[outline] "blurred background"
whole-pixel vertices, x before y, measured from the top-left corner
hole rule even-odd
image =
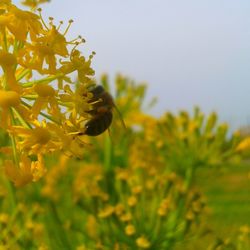
[[[69,1],[53,0],[48,4],[42,5],[45,19],[52,15],[56,23],[62,20],[66,23],[69,19],[73,19],[74,23],[69,33],[72,38],[80,34],[86,39],[87,43],[80,48],[87,57],[94,49],[96,53],[93,63],[97,78],[106,71],[113,80],[116,73],[121,73],[139,82],[148,82],[148,99],[154,96],[158,97],[158,104],[148,112],[159,115],[168,110],[173,112],[183,109],[191,111],[194,105],[199,105],[205,113],[212,111],[218,112],[220,119],[229,123],[233,129],[250,123],[250,114],[249,110],[250,102],[250,72],[249,68],[250,52],[250,2],[246,0],[221,0],[199,1],[195,0],[183,1],[156,0],[152,1],[146,0],[107,0],[103,1],[97,0],[73,0]]]

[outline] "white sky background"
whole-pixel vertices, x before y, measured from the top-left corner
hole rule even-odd
[[[226,120],[235,128],[239,125],[250,123],[250,0],[244,0],[152,0],[53,0],[48,4],[41,5],[44,17],[53,16],[56,21],[63,20],[66,24],[68,20],[72,18],[74,22],[69,32],[73,37],[81,34],[88,42],[80,48],[86,56],[93,50],[97,53],[93,60],[93,67],[98,78],[105,71],[112,77],[119,72],[129,76],[139,82],[145,81],[149,84],[148,97],[157,96],[159,100],[157,105],[151,112],[158,115],[167,110],[175,112],[181,109],[185,109],[191,111],[194,105],[199,105],[204,112],[217,111],[222,120]]]

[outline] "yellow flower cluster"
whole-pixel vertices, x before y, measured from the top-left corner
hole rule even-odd
[[[105,250],[158,249],[185,249],[187,245],[193,246],[207,232],[204,218],[206,214],[206,202],[196,182],[200,175],[199,168],[224,163],[232,158],[239,141],[237,135],[230,137],[226,135],[227,125],[216,125],[217,116],[214,112],[207,117],[196,108],[193,117],[183,110],[177,115],[168,112],[160,119],[142,113],[142,102],[145,90],[143,86],[136,86],[121,75],[117,77],[116,102],[128,128],[123,131],[121,122],[114,117],[114,123],[111,127],[111,135],[91,138],[91,146],[85,152],[83,160],[67,156],[74,145],[74,151],[81,150],[79,136],[74,136],[81,127],[81,119],[87,119],[85,113],[88,108],[88,92],[84,92],[91,79],[80,70],[78,73],[81,83],[75,92],[71,85],[49,73],[48,77],[57,81],[57,89],[51,81],[44,82],[26,83],[27,87],[21,86],[23,91],[30,91],[27,95],[21,95],[21,100],[31,106],[27,120],[17,106],[15,97],[20,93],[14,90],[9,96],[5,95],[0,101],[2,106],[12,106],[6,126],[2,126],[14,139],[19,162],[17,173],[14,162],[5,160],[5,165],[13,166],[6,168],[9,176],[20,175],[15,185],[22,185],[21,180],[25,183],[31,180],[38,180],[43,174],[43,155],[49,152],[56,152],[59,148],[68,154],[57,153],[45,158],[46,162],[51,168],[41,182],[20,190],[15,190],[15,196],[11,197],[11,192],[1,189],[5,182],[0,182],[0,203],[3,204],[0,216],[0,227],[4,228],[4,247],[9,247],[9,242],[19,249],[26,243],[26,237],[19,237],[18,230],[5,230],[6,225],[10,223],[13,212],[9,212],[9,204],[25,200],[32,204],[32,199],[41,204],[46,213],[40,212],[30,216],[28,212],[18,213],[19,220],[15,221],[15,225],[25,225],[24,232],[28,234],[28,245],[36,249],[57,249],[58,243],[66,249],[101,249]],[[248,249],[249,225],[241,228],[238,240],[242,247],[237,249]],[[232,246],[232,241],[215,241],[209,249],[227,249]],[[61,72],[71,72],[69,63],[65,59],[58,62]],[[102,84],[108,90],[107,78],[103,77]],[[72,60],[79,52],[73,51],[70,56]],[[30,127],[23,126],[23,119]],[[57,236],[53,238],[49,237],[52,232]],[[62,102],[66,106],[62,114]],[[11,148],[1,149],[7,153]],[[37,94],[29,90],[33,88]],[[13,236],[12,242],[7,240]],[[38,117],[34,122],[33,117]],[[10,202],[5,204],[5,199]],[[6,91],[3,87],[0,91]],[[33,169],[32,175],[29,169]],[[64,137],[66,141],[63,145]]]
[[[84,143],[75,135],[84,128],[83,124],[90,117],[88,112],[91,108],[90,100],[92,95],[88,90],[93,83],[92,77],[95,73],[91,67],[91,62],[94,52],[87,59],[77,50],[77,46],[85,41],[80,37],[69,41],[65,38],[72,23],[72,19],[63,31],[61,22],[56,26],[51,17],[48,25],[42,18],[40,9],[38,14],[20,9],[7,0],[1,0],[0,5],[0,92],[0,126],[11,138],[11,147],[0,148],[1,152],[7,152],[4,164],[6,173],[16,186],[21,186],[41,178],[46,171],[43,160],[45,154],[61,150],[68,154],[76,153],[81,154]],[[79,83],[76,87],[73,80],[77,75]],[[32,1],[36,6],[41,1]],[[25,1],[27,5],[31,1]]]
[[[112,171],[106,172],[103,166],[96,162],[78,163],[78,167],[73,163],[76,176],[73,181],[73,194],[74,200],[88,217],[86,221],[86,231],[92,243],[98,240],[105,246],[109,245],[111,249],[153,249],[156,245],[160,248],[166,247],[171,242],[167,235],[172,235],[177,238],[185,235],[203,214],[205,204],[203,198],[200,193],[194,190],[185,190],[185,184],[182,179],[173,172],[168,172],[164,161],[151,152],[152,148],[150,144],[145,144],[143,139],[134,141],[128,153],[128,165],[121,167],[116,166]],[[51,192],[49,197],[53,198],[53,193]],[[98,249],[96,246],[92,249]],[[161,239],[158,235],[162,235]]]

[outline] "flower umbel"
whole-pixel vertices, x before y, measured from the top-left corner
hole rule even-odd
[[[80,106],[85,111],[90,110],[88,86],[93,84],[91,76],[95,73],[90,66],[93,54],[86,60],[76,48],[80,44],[85,41],[80,37],[68,42],[66,36],[73,21],[71,19],[65,30],[61,30],[62,22],[56,27],[51,17],[48,24],[43,20],[40,9],[38,14],[20,9],[9,1],[1,1],[0,24],[0,67],[1,72],[0,83],[0,127],[8,133],[11,139],[13,160],[11,160],[11,154],[6,155],[5,167],[7,176],[19,187],[32,181],[36,181],[46,172],[43,163],[43,156],[48,153],[62,150],[72,154],[75,148],[81,148],[85,144],[80,140],[75,140],[74,135],[88,117],[88,113],[81,111]],[[40,3],[45,1],[24,1],[24,4],[35,7]],[[74,75],[78,75],[79,84],[77,88],[72,84]]]

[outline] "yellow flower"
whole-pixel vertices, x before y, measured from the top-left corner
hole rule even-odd
[[[143,189],[141,185],[139,185],[132,188],[132,193],[135,194],[140,194],[141,193]]]
[[[28,11],[24,11],[16,7],[15,5],[9,4],[8,8],[8,12],[0,16],[0,23],[8,28],[8,29],[18,40],[22,40],[22,41],[26,40],[28,34],[30,34],[31,40],[35,39],[42,29],[42,26],[39,20],[39,16],[35,14]]]
[[[129,206],[132,207],[134,207],[137,203],[137,197],[135,196],[131,196],[127,199],[129,200],[127,201]]]
[[[57,149],[62,149],[63,142],[60,140],[63,139],[57,136],[56,132],[52,131],[50,125],[44,122],[41,124],[35,124],[35,127],[31,129],[29,128],[24,128],[21,126],[12,126],[9,130],[9,132],[13,135],[18,137],[19,139],[17,142],[17,146],[18,146],[20,150],[24,151],[30,154],[36,154],[40,153],[53,152],[59,150]]]
[[[242,225],[244,226],[241,226],[239,230],[240,230],[241,233],[246,234],[250,234],[250,226],[246,225]]]
[[[10,89],[17,92],[20,92],[21,88],[18,84],[16,80],[15,73],[15,67],[17,63],[16,57],[12,54],[2,50],[0,50],[0,64],[4,72],[5,76],[5,80],[7,83]]]
[[[165,199],[161,202],[160,207],[159,207],[157,212],[159,216],[166,216],[170,208],[170,204],[171,200],[167,198]]]
[[[6,91],[0,90],[0,107],[2,108],[6,108],[15,107],[19,105],[20,103],[20,96],[17,92],[13,91]]]
[[[195,215],[190,209],[186,214],[186,219],[190,221],[193,221],[195,217]]]
[[[117,170],[116,168],[116,178],[119,180],[128,181],[130,177],[130,173],[131,174],[129,170],[127,169],[122,169],[118,168]]]
[[[33,161],[31,164],[31,168],[33,177],[32,179],[33,181],[37,181],[41,178],[46,174],[47,170],[45,167],[43,159],[43,156],[40,154],[38,154],[37,157],[38,157],[37,161]]]
[[[32,113],[34,116],[34,118],[37,118],[41,111],[47,108],[49,104],[49,115],[50,113],[53,117],[55,119],[59,120],[61,117],[60,109],[56,97],[56,92],[53,87],[50,86],[46,84],[37,84],[33,87],[33,91],[38,94],[38,96],[35,101],[32,107]]]
[[[8,91],[0,90],[0,115],[1,113],[0,120],[0,127],[6,128],[6,127],[10,126],[11,122],[10,123],[11,112],[11,108],[13,108],[15,110],[23,117],[28,121],[31,119],[29,119],[30,115],[30,112],[26,107],[21,104],[21,100],[20,96],[17,92],[13,91]]]
[[[37,39],[33,44],[29,44],[23,49],[19,55],[20,57],[20,64],[26,67],[31,67],[29,68],[35,69],[39,72],[43,74],[56,74],[57,70],[56,68],[57,64],[57,60],[56,56],[59,55],[65,57],[68,55],[67,44],[65,37],[56,29],[53,24],[51,28],[43,32],[45,34]],[[48,66],[47,68],[44,67],[45,61]]]
[[[14,163],[13,162],[8,160],[4,162],[5,173],[10,180],[13,181],[16,187],[20,187],[25,185],[31,182],[32,181],[36,181],[41,177],[43,176],[45,172],[46,172],[43,163],[44,162],[38,161],[42,159],[41,158],[36,161],[31,161],[29,157],[28,156],[24,154],[20,156],[20,161],[18,166],[14,165]]]
[[[74,115],[77,116],[77,114],[84,118],[85,116],[85,119],[89,116],[88,111],[91,110],[91,105],[90,101],[93,95],[88,91],[88,85],[84,85],[80,84],[74,93],[73,89],[72,91],[69,85],[65,85],[64,90],[65,93],[59,95],[61,101],[65,102],[66,103],[70,103],[72,104],[71,107],[68,107],[69,110],[75,110],[76,114]]]
[[[90,68],[92,56],[91,55],[87,61],[86,61],[84,57],[82,56],[78,50],[73,50],[70,57],[70,62],[64,61],[66,62],[61,62],[62,66],[61,65],[60,71],[64,73],[64,74],[68,74],[73,72],[76,71],[78,72],[78,78],[80,82],[84,82],[86,83],[91,82],[91,80],[90,76],[93,76],[95,72],[94,71],[91,67]]]
[[[131,213],[127,213],[125,214],[124,214],[120,216],[120,220],[124,222],[127,222],[132,220],[132,216]]]
[[[96,218],[92,215],[89,215],[87,218],[86,226],[86,230],[89,237],[93,239],[96,239],[97,237],[97,230],[98,226]]]
[[[125,208],[123,204],[120,203],[116,205],[115,208],[115,213],[118,217],[119,216],[124,212]]]
[[[0,223],[3,224],[8,224],[10,217],[9,219],[9,214],[5,213],[0,213]]]
[[[109,205],[107,206],[102,210],[98,213],[98,217],[101,218],[106,218],[110,216],[114,213],[115,209],[113,206]]]
[[[18,187],[30,182],[38,180],[45,172],[42,159],[44,154],[62,150],[71,155],[82,155],[85,143],[75,135],[80,129],[84,130],[86,121],[89,117],[88,111],[91,107],[89,100],[91,96],[88,87],[93,81],[90,77],[94,72],[90,66],[93,53],[87,61],[76,48],[84,40],[80,37],[71,41],[67,41],[66,35],[71,25],[71,20],[64,31],[60,31],[61,23],[57,28],[53,23],[51,17],[48,26],[42,18],[41,13],[38,15],[32,12],[22,10],[7,0],[1,0],[0,4],[1,8],[0,15],[0,65],[1,69],[0,84],[0,125],[11,138],[11,147],[16,168],[12,163],[5,171]],[[73,84],[74,72],[77,72],[81,81],[77,90],[71,90],[68,84]],[[24,0],[25,4],[33,7],[45,0]],[[95,194],[104,199],[105,193],[96,187]],[[1,153],[8,150],[0,148]],[[37,162],[31,159],[38,158]],[[74,66],[69,69],[69,65]]]
[[[137,237],[136,242],[137,246],[144,249],[150,248],[150,243],[145,236],[142,236],[138,238]]]
[[[250,148],[250,137],[247,137],[241,141],[236,148],[236,151],[243,152],[241,151],[249,150]]]
[[[125,229],[125,233],[130,236],[135,234],[136,231],[134,226],[131,224],[130,224],[126,226]]]

